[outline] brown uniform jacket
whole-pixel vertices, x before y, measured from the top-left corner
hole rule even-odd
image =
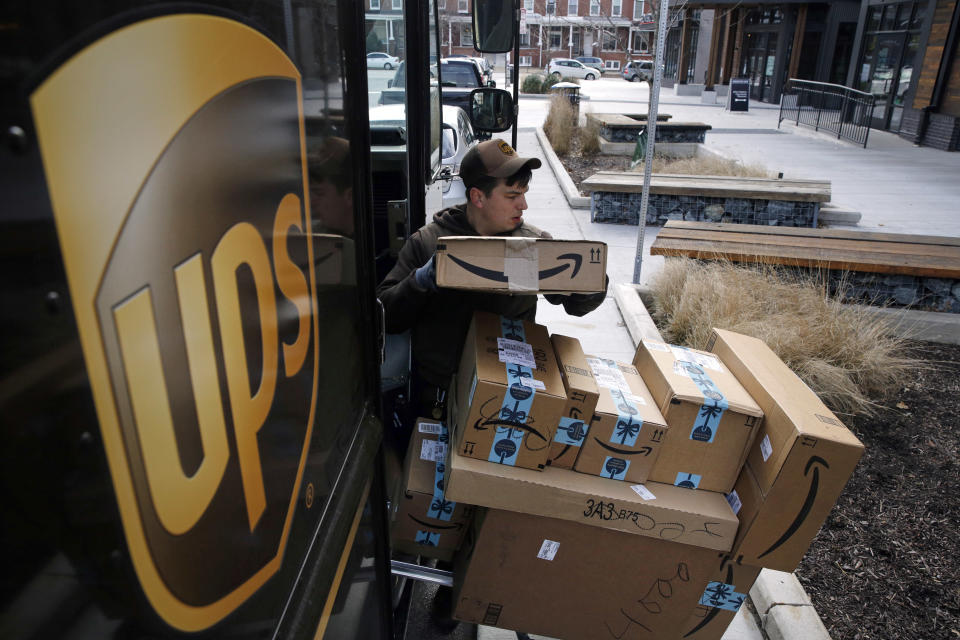
[[[503,294],[450,289],[426,290],[417,284],[413,273],[434,255],[438,238],[448,236],[479,235],[468,222],[464,205],[439,211],[433,220],[412,235],[401,249],[397,263],[378,287],[377,294],[385,308],[387,332],[394,333],[410,330],[416,373],[427,383],[446,389],[459,361],[465,338],[475,311],[482,310],[514,319],[536,320],[537,295]],[[545,298],[553,304],[563,304],[566,312],[580,317],[598,307],[603,301],[605,293],[592,294],[549,295]],[[525,223],[513,231],[498,235],[518,237],[551,238],[548,233]]]

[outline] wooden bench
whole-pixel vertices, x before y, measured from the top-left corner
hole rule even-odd
[[[650,254],[800,267],[833,272],[833,280],[845,279],[855,298],[870,302],[928,306],[937,310],[960,312],[960,238],[896,234],[832,229],[806,229],[700,222],[670,221],[661,229],[651,247]]]
[[[815,227],[820,204],[831,200],[831,185],[829,181],[658,174],[651,177],[647,224],[661,225],[671,220],[682,220]],[[639,217],[639,200],[643,184],[643,174],[639,172],[599,172],[580,183],[581,190],[592,194],[592,221],[637,224]]]

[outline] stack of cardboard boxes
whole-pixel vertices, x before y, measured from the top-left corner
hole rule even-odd
[[[862,445],[761,340],[715,329],[706,352],[644,340],[631,365],[585,355],[575,338],[548,334],[544,326],[477,313],[464,347],[444,426],[418,426],[408,455],[405,493],[394,519],[394,547],[448,558],[456,548],[454,616],[462,620],[562,638],[633,637],[720,639],[762,567],[793,571],[838,497],[862,453]],[[443,437],[444,427],[450,427],[449,446],[424,444]],[[430,447],[439,447],[446,458],[441,463]],[[602,289],[602,279],[583,286]],[[447,519],[431,519],[439,510]]]

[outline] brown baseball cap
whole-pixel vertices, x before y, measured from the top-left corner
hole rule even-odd
[[[527,158],[519,156],[513,148],[502,139],[495,138],[490,140],[479,143],[468,151],[461,162],[459,175],[466,185],[475,184],[477,178],[484,176],[496,178],[508,178],[525,166],[535,169],[539,168],[542,164],[538,158]]]

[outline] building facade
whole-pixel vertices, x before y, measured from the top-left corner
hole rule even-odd
[[[736,0],[671,0],[665,49],[664,85],[689,94],[692,85],[708,89],[728,84],[730,77],[749,78],[752,99],[777,104],[790,78],[842,85],[872,94],[876,102],[870,126],[898,134],[918,144],[953,150],[960,148],[960,62],[958,58],[960,0],[862,0],[747,2]],[[543,69],[552,59],[585,56],[602,58],[605,70],[616,72],[631,59],[652,59],[655,44],[657,0],[521,0],[520,67]],[[403,57],[405,45],[402,17],[404,0],[367,0],[368,51],[384,51]],[[472,43],[471,0],[438,0],[443,55],[477,55]]]
[[[652,46],[655,27],[648,0],[522,0],[522,17],[519,58],[521,67],[544,68],[552,59],[588,56],[602,58],[606,71],[618,71],[631,59],[652,59]],[[465,54],[474,55],[471,19],[471,0],[438,0],[443,55]]]
[[[705,89],[727,84],[731,76],[749,78],[752,99],[778,104],[787,81],[792,78],[841,85],[871,94],[875,101],[870,124],[874,128],[891,131],[916,143],[954,151],[960,144],[960,64],[958,60],[958,22],[960,18],[960,0],[846,0],[816,3],[787,1],[745,4],[733,1],[682,4],[680,26],[668,35],[665,75],[675,77],[678,84],[702,84]],[[692,63],[698,39],[690,36],[702,23],[701,16],[713,12],[710,36],[705,39],[710,59],[702,77]]]

